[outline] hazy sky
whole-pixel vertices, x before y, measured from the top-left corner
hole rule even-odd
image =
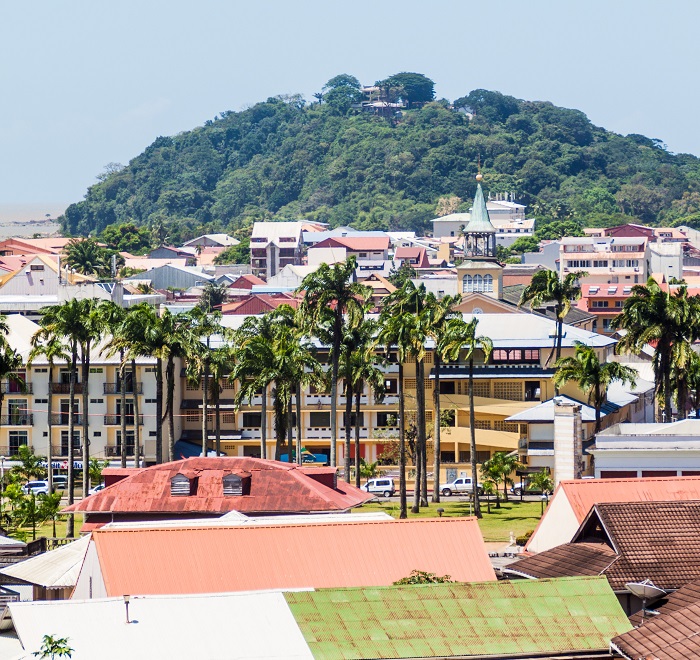
[[[367,84],[401,70],[422,72],[435,80],[438,97],[453,99],[481,87],[532,100],[545,100],[584,111],[596,124],[621,133],[639,133],[664,140],[672,151],[700,154],[697,30],[700,23],[700,5],[697,1],[591,0],[480,0],[427,1],[237,0],[0,0],[0,204],[78,202],[107,162],[128,163],[159,135],[169,135],[197,126],[225,109],[237,110],[276,94],[302,92],[309,100],[331,76],[347,71]]]

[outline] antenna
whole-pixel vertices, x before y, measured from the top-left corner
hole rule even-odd
[[[648,599],[655,600],[667,594],[667,591],[655,586],[651,580],[647,579],[641,582],[633,582],[625,584],[625,588],[633,594],[642,600],[642,624],[644,623],[644,619],[646,612],[646,604]]]

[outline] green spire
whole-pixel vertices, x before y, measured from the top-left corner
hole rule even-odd
[[[473,205],[471,212],[470,219],[464,230],[465,233],[497,233],[490,220],[483,194],[482,188],[480,183],[478,183]]]

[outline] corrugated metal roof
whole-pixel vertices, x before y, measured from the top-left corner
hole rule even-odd
[[[289,606],[315,658],[327,660],[350,658],[387,658],[466,657],[526,654],[531,655],[608,649],[610,638],[630,630],[631,626],[605,578],[585,578],[469,584],[443,584],[367,589],[325,590],[284,594]]]
[[[476,518],[460,518],[303,525],[160,529],[99,530],[92,533],[108,595],[134,594],[209,593],[228,591],[314,587],[342,587],[388,585],[408,575],[415,569],[450,575],[459,581],[495,580]]]
[[[153,658],[218,660],[222,658],[260,660],[312,659],[312,655],[281,593],[262,593],[258,594],[228,594],[155,597],[131,596],[129,606],[130,625],[126,623],[126,610],[123,598],[15,603],[7,611],[27,653],[38,650],[47,631],[69,639],[69,644],[74,651],[71,660],[120,660],[124,658]]]
[[[296,513],[333,511],[338,512],[357,506],[374,497],[355,487],[339,480],[336,488],[330,487],[334,477],[335,468],[309,468],[292,464],[246,457],[208,457],[181,460],[146,468],[65,509],[63,512],[122,513],[150,515],[166,513],[178,515],[192,513],[219,515],[235,510],[247,513]],[[250,474],[250,494],[241,496],[224,496],[222,478],[233,472]],[[180,472],[191,478],[197,477],[196,493],[188,496],[172,496],[170,490],[170,479]]]
[[[71,587],[75,585],[89,544],[90,536],[88,535],[77,540],[50,551],[6,567],[0,570],[0,574],[34,584],[49,588]]]

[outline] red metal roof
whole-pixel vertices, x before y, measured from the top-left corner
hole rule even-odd
[[[279,293],[277,294],[252,294],[239,301],[222,305],[222,313],[226,315],[255,315],[276,309],[281,305],[286,304],[296,309],[301,302],[299,298],[287,293]]]
[[[303,467],[281,462],[244,457],[208,457],[187,459],[146,468],[115,483],[102,491],[66,508],[63,512],[85,512],[89,514],[128,514],[132,520],[137,513],[148,519],[155,514],[196,514],[216,516],[235,510],[248,514],[269,514],[346,511],[374,497],[338,479],[336,488],[332,487],[335,469]],[[228,473],[250,478],[250,494],[240,496],[224,495],[222,480]],[[181,473],[191,479],[197,478],[196,492],[188,496],[170,494],[171,477]]]
[[[476,518],[420,519],[396,521],[249,527],[99,530],[92,533],[108,595],[206,593],[270,589],[377,586],[386,586],[408,575],[415,569],[449,576],[460,582],[496,580]]]
[[[250,274],[243,274],[229,285],[229,288],[240,289],[246,289],[251,290],[253,285],[260,285],[265,284],[265,281],[258,277],[254,275]]]

